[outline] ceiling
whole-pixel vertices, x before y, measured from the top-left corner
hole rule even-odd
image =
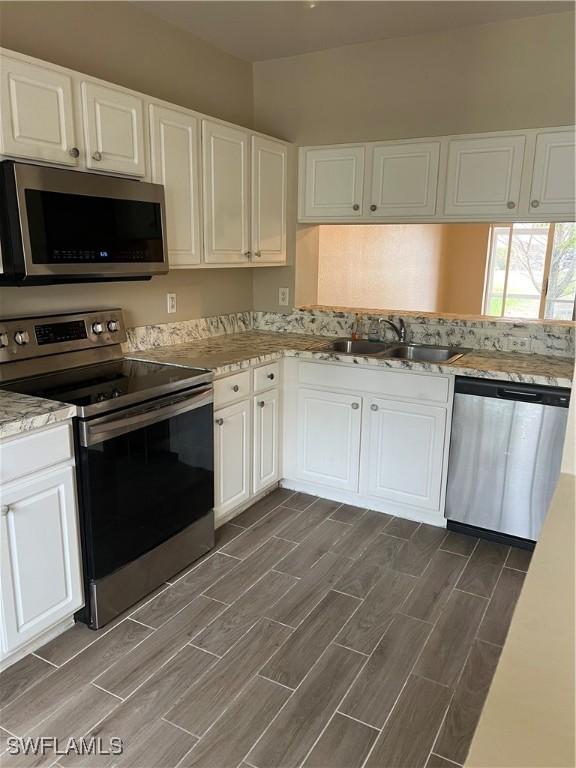
[[[557,2],[553,0],[486,0],[482,2],[474,0],[382,0],[378,2],[359,0],[321,0],[285,2],[281,0],[235,1],[148,0],[135,3],[141,8],[242,59],[252,62],[295,55],[358,43],[406,36],[428,34],[469,26],[504,20],[574,10],[575,2]]]

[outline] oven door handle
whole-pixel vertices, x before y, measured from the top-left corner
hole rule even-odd
[[[213,387],[209,386],[177,398],[173,396],[160,399],[151,404],[128,409],[121,414],[112,414],[90,421],[81,421],[79,433],[80,445],[85,448],[131,432],[141,428],[208,405],[213,402]]]

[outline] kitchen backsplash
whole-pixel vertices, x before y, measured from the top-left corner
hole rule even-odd
[[[565,357],[573,357],[575,353],[576,326],[561,324],[541,324],[530,322],[478,319],[455,319],[413,314],[363,314],[362,332],[367,337],[371,320],[383,317],[397,323],[400,317],[405,320],[408,342],[468,347],[475,349],[555,355]],[[191,340],[250,330],[336,336],[350,336],[357,313],[351,312],[304,309],[285,314],[270,312],[245,312],[171,323],[144,326],[128,329],[128,349],[135,351],[181,343]],[[383,326],[384,339],[395,341],[394,333],[390,328]]]

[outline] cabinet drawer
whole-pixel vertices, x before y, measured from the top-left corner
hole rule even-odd
[[[7,440],[0,443],[0,482],[4,483],[34,473],[70,459],[74,457],[72,428],[69,423],[64,424],[41,431],[24,434]]]
[[[248,370],[214,381],[214,404],[215,408],[219,407],[226,404],[249,396],[250,392],[250,372]]]
[[[280,382],[280,362],[275,362],[254,369],[253,374],[254,392],[257,393],[273,386],[277,386]]]
[[[299,367],[299,382],[304,385],[322,387],[327,387],[331,389],[347,389],[356,392],[366,392],[395,397],[440,403],[448,403],[449,381],[448,376],[423,374],[401,370],[370,370],[344,365],[331,365],[311,363],[301,363]]]

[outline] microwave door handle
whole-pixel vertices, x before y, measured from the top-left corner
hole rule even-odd
[[[213,391],[210,387],[204,389],[200,392],[188,395],[187,397],[169,401],[163,400],[154,409],[149,406],[131,410],[124,415],[109,416],[99,419],[80,423],[80,443],[82,447],[88,447],[131,432],[213,403]]]

